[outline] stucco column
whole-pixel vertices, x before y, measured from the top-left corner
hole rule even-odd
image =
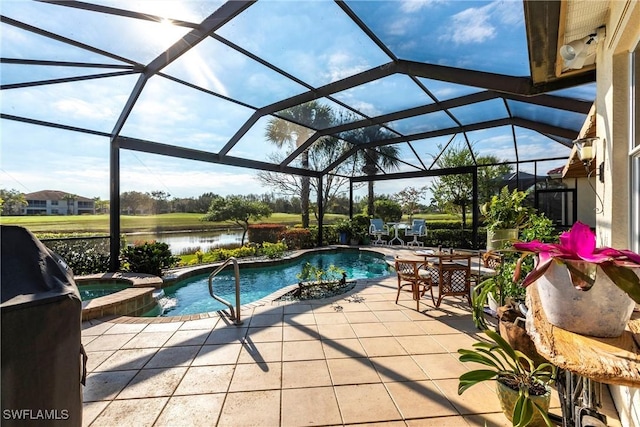
[[[629,130],[629,54],[624,52],[616,55],[605,55],[606,37],[603,43],[599,43],[597,70],[597,100],[596,104],[597,118],[597,134],[600,138],[597,157],[597,166],[604,162],[603,183],[596,179],[596,190],[602,201],[596,199],[596,206],[602,205],[602,212],[596,215],[598,245],[625,248],[629,247],[629,177],[628,162]]]

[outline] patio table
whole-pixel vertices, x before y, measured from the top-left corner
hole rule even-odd
[[[399,242],[401,246],[404,246],[405,244],[404,240],[399,237],[399,228],[401,228],[405,229],[409,227],[409,225],[405,223],[401,222],[389,222],[386,224],[394,228],[394,236],[393,238],[389,240],[388,245],[392,245],[394,241],[398,241]]]
[[[437,278],[434,282],[439,284],[441,272],[440,265],[447,262],[460,264],[466,266],[471,266],[471,261],[472,255],[469,253],[453,253],[445,251],[423,250],[418,250],[413,253],[424,258],[425,263],[425,267],[427,270],[432,272],[432,281],[434,272]]]

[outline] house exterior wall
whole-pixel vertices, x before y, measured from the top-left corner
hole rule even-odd
[[[28,215],[74,215],[78,214],[78,209],[76,203],[69,203],[64,200],[53,200],[31,199],[27,199],[28,205],[23,210],[23,214]]]
[[[589,179],[591,180],[591,185],[586,177],[576,179],[577,183],[576,187],[577,191],[577,220],[578,220],[594,228],[596,227],[596,211],[598,202],[594,203],[594,192],[590,185],[595,186],[595,182],[599,179],[593,176]]]
[[[600,139],[599,152],[604,153],[604,158],[600,158],[597,162],[604,161],[604,183],[596,182],[597,193],[603,198],[603,212],[596,214],[596,228],[598,239],[598,244],[620,248],[637,248],[637,242],[631,242],[631,220],[636,220],[638,213],[634,211],[638,205],[638,192],[632,193],[632,188],[639,186],[631,182],[630,163],[630,139],[637,137],[630,132],[635,127],[630,105],[635,101],[635,108],[640,108],[637,93],[632,93],[632,53],[640,41],[640,5],[635,1],[611,1],[605,39],[598,44],[597,59],[597,96],[596,100],[597,122],[597,135]],[[611,393],[623,426],[640,426],[640,389],[616,386],[610,386]]]
[[[32,196],[37,193],[32,193],[31,196],[27,195],[25,196],[28,203],[28,206],[22,208],[22,215],[72,215],[95,214],[95,202],[89,199],[83,198],[72,200],[63,200],[65,199],[54,200],[47,198]]]

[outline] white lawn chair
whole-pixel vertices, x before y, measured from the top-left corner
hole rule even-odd
[[[418,241],[418,237],[426,236],[426,221],[423,219],[413,219],[411,227],[405,230],[405,236],[413,236],[413,240],[408,242],[407,241],[407,246],[414,245],[419,246],[423,246],[423,242]]]
[[[381,219],[377,218],[378,219],[370,219],[369,234],[377,238],[371,243],[375,245],[380,244],[385,244],[387,241],[382,239],[382,236],[389,236],[389,229],[387,225]]]

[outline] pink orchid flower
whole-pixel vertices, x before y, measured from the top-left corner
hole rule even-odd
[[[520,272],[520,264],[527,255],[534,253],[538,255],[538,261],[533,269],[523,281],[522,286],[526,287],[543,275],[554,261],[564,264],[568,269],[573,285],[577,288],[585,291],[591,288],[595,282],[598,267],[621,289],[629,295],[636,303],[640,303],[640,278],[632,269],[640,269],[640,255],[628,250],[619,250],[608,247],[597,248],[595,235],[587,225],[581,222],[576,222],[569,232],[562,232],[558,244],[544,243],[536,240],[526,243],[514,243],[513,248],[526,253],[519,259],[514,278],[518,279]]]

